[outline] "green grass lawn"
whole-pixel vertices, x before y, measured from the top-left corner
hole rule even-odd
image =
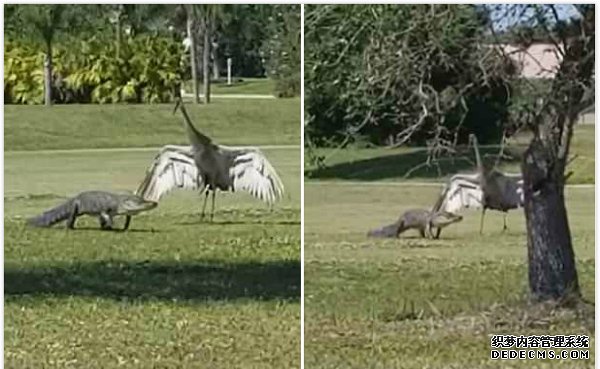
[[[217,83],[211,83],[211,93],[220,95],[241,94],[273,95],[275,83],[272,79],[264,78],[240,78],[232,77],[232,84],[227,86],[226,79],[221,80]],[[191,81],[186,81],[184,85],[186,93],[193,93],[192,85]],[[202,93],[203,89],[202,84],[200,84],[200,92]]]
[[[319,181],[307,181],[305,185],[305,368],[478,368],[593,367],[593,348],[591,354],[592,360],[555,362],[543,361],[490,361],[489,334],[594,334],[594,307],[583,305],[575,311],[527,304],[527,281],[525,223],[522,211],[512,211],[508,218],[509,231],[502,233],[502,214],[493,211],[487,212],[483,236],[479,235],[480,212],[466,212],[464,220],[444,230],[439,240],[422,240],[416,231],[408,231],[396,240],[375,240],[366,238],[367,230],[394,222],[401,212],[410,208],[431,206],[440,189],[436,186]],[[582,294],[587,301],[594,302],[594,188],[568,188],[566,195]]]
[[[187,144],[181,113],[172,114],[174,104],[141,105],[59,105],[49,108],[41,106],[6,105],[4,119],[5,150],[73,149],[78,148],[128,147],[151,147],[169,144]],[[193,121],[200,130],[214,139],[217,143],[235,145],[298,145],[300,134],[300,99],[289,99],[263,100],[216,100],[208,105],[186,105]]]
[[[137,187],[156,152],[152,150],[138,150],[69,152],[35,151],[5,152],[5,183],[4,256],[5,260],[4,349],[6,368],[210,368],[300,367],[300,147],[262,150],[278,171],[286,188],[286,196],[271,210],[245,193],[221,193],[217,195],[215,220],[212,224],[200,222],[202,198],[198,193],[175,192],[164,199],[156,210],[134,217],[128,232],[100,232],[97,219],[82,217],[76,222],[79,230],[67,231],[62,227],[36,229],[24,226],[25,218],[39,213],[84,190],[132,191]],[[160,145],[186,142],[179,118],[170,116],[171,106],[57,106],[47,110],[42,107],[7,107],[5,123],[6,147],[14,149]],[[252,105],[210,105],[213,123],[203,125],[197,115],[204,107],[193,109],[196,122],[224,143],[299,144],[299,101],[284,108],[274,99],[269,105],[257,101]],[[19,126],[44,126],[28,143]],[[265,120],[253,118],[250,128],[239,128],[255,113]],[[75,128],[70,131],[57,134],[71,125]],[[234,111],[242,112],[237,120]],[[117,227],[124,221],[117,218]]]
[[[340,150],[325,148],[316,150],[317,155],[328,158],[326,168],[321,169],[313,168],[309,162],[305,160],[305,173],[308,178],[324,180],[383,181],[412,180],[423,181],[438,181],[440,176],[447,176],[462,171],[473,171],[475,159],[472,148],[463,148],[455,158],[442,158],[438,166],[418,166],[426,162],[427,154],[426,150],[422,148],[409,148],[403,147],[394,149],[384,148],[351,148]],[[567,169],[574,172],[568,183],[594,183],[595,177],[595,125],[579,125],[575,128],[571,150],[571,156],[577,156]],[[527,140],[521,139],[506,148],[512,159],[502,162],[499,169],[510,172],[520,172],[520,156],[526,147]],[[498,151],[498,147],[485,147],[481,149],[484,160],[494,160]]]

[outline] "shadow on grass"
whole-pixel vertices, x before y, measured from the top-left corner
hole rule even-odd
[[[151,262],[107,261],[69,265],[50,265],[31,268],[5,268],[4,292],[8,303],[11,297],[30,295],[92,296],[118,299],[131,298],[144,300],[157,299],[197,302],[209,300],[225,300],[242,299],[271,300],[275,299],[296,301],[300,300],[300,262],[294,261],[233,263],[219,260],[203,260],[192,263],[164,262]]]
[[[301,225],[300,221],[287,221],[251,220],[250,219],[246,221],[242,221],[234,220],[233,221],[223,220],[224,221],[214,220],[213,222],[200,220],[196,221],[182,222],[176,223],[176,225],[189,226],[205,225],[209,226],[234,225]]]
[[[339,179],[363,181],[373,181],[391,178],[424,178],[431,179],[455,174],[461,172],[475,172],[475,161],[468,152],[461,152],[456,157],[442,158],[438,161],[439,165],[433,164],[426,166],[427,154],[426,149],[415,149],[410,151],[399,153],[393,153],[373,158],[339,163],[324,168],[310,169],[305,172],[307,177],[313,179]],[[479,148],[485,162],[494,161],[498,152],[498,148],[494,147]],[[507,149],[506,152],[512,159],[503,163],[514,163],[520,160],[522,149],[517,148]]]
[[[86,231],[86,232],[115,233],[162,233],[166,231],[152,228],[150,229],[142,229],[130,228],[126,230],[118,227],[110,229],[103,229],[99,227],[101,226],[96,227],[88,226],[77,226],[73,229],[69,229],[64,225],[58,225],[50,227],[41,227],[27,226],[30,228],[47,232],[55,231],[70,232],[81,232]]]

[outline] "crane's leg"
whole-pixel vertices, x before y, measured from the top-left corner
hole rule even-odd
[[[205,215],[205,211],[208,197],[209,195],[209,190],[208,186],[205,192],[205,197],[203,207],[202,209],[201,220],[204,220]]]
[[[480,235],[481,235],[483,231],[484,217],[486,209],[485,206],[482,211],[482,213],[480,223]]]
[[[507,213],[504,213],[503,218],[503,231],[504,233],[507,229],[507,222],[506,224],[507,217]]]
[[[213,190],[212,193],[212,203],[211,214],[210,221],[212,222],[214,217],[215,199],[216,194],[216,190]]]

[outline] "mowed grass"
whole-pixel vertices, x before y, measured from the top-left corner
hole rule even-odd
[[[480,212],[466,212],[463,221],[443,230],[440,240],[424,240],[414,231],[407,231],[398,239],[377,240],[366,238],[367,230],[394,222],[406,209],[432,206],[440,187],[405,183],[307,181],[305,188],[305,368],[515,368],[594,367],[594,304],[583,304],[575,310],[528,304],[525,223],[522,211],[512,211],[508,217],[509,231],[502,233],[502,214],[491,211],[486,214],[484,234],[479,236]],[[555,334],[583,334],[591,336],[591,360],[571,361],[496,361],[490,360],[490,334],[538,335]],[[595,301],[594,287],[594,188],[567,188],[566,197],[583,298],[591,302]]]
[[[383,181],[411,180],[420,181],[438,181],[440,177],[447,177],[458,172],[466,172],[473,171],[475,166],[475,158],[472,147],[461,147],[456,157],[447,157],[441,158],[438,165],[423,166],[427,158],[427,151],[423,148],[413,148],[403,147],[391,149],[383,147],[375,148],[362,148],[350,147],[340,150],[325,148],[317,149],[316,154],[326,158],[326,168],[314,168],[309,162],[305,160],[305,172],[308,178],[324,180]],[[568,183],[595,183],[595,125],[576,125],[571,148],[571,156],[575,158],[568,167],[566,171],[573,171],[573,175],[569,178]],[[522,136],[508,144],[505,150],[512,159],[500,162],[499,169],[507,172],[520,173],[521,156],[529,141],[529,137]],[[486,146],[481,148],[483,160],[494,163],[500,147]]]
[[[242,78],[232,77],[232,85],[227,85],[227,79],[220,80],[218,83],[211,83],[211,93],[221,95],[244,94],[269,95],[273,95],[275,86],[275,81],[268,78]],[[193,89],[191,81],[187,81],[185,84],[185,89],[187,93],[193,93]],[[202,82],[200,85],[200,93],[204,92]]]
[[[5,105],[4,124],[5,151],[20,150],[135,147],[153,147],[168,144],[188,144],[183,128],[183,118],[179,111],[173,116],[174,104],[138,105],[57,105],[50,108],[42,106]],[[249,99],[218,99],[207,105],[185,104],[194,124],[203,132],[220,144],[233,145],[298,145],[300,134],[300,100],[296,99],[255,100]]]
[[[4,256],[5,260],[4,351],[6,368],[213,368],[300,367],[300,147],[263,149],[282,179],[286,189],[285,197],[271,209],[244,193],[218,193],[214,223],[202,223],[200,217],[203,197],[196,193],[177,191],[163,199],[157,209],[134,217],[128,232],[100,232],[97,219],[81,216],[74,232],[59,226],[49,229],[36,229],[25,226],[25,219],[41,212],[84,190],[98,189],[118,192],[136,190],[156,150],[48,151],[5,152],[5,183]],[[120,124],[129,125],[128,118],[137,110],[158,125],[151,112],[163,112],[173,133],[156,133],[156,144],[185,143],[180,121],[170,116],[169,107],[68,107],[58,106],[48,110],[19,106],[26,115],[4,122],[8,132],[14,124],[34,124],[36,115],[63,109],[63,116],[77,127],[56,140],[60,148],[77,146],[75,138],[87,136],[95,145],[102,145],[101,136],[133,144],[143,140],[105,122],[98,124],[108,129],[98,136],[81,129],[96,127],[90,112],[109,109]],[[214,133],[227,142],[249,143],[244,137],[259,139],[260,132],[226,126],[235,123],[231,114],[232,121],[214,122]],[[273,117],[285,119],[276,106],[264,126],[284,134],[298,128]],[[36,125],[44,128],[45,136],[35,136],[32,142],[45,143],[63,122],[40,120]],[[152,132],[140,127],[139,136],[149,138]],[[294,140],[283,137],[284,142],[298,146],[298,134]],[[240,108],[233,103],[225,111]],[[118,109],[128,113],[119,118]],[[266,145],[274,137],[265,136]],[[78,123],[74,115],[87,123]],[[117,218],[117,228],[124,222]]]

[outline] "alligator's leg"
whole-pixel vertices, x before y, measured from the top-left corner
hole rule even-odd
[[[404,227],[404,224],[401,220],[400,222],[395,224],[397,225],[395,237],[398,238],[399,238],[400,234],[404,232],[407,228]]]
[[[423,227],[419,228],[419,232],[422,238],[426,238],[426,235],[425,228],[421,228]]]
[[[433,228],[434,228],[431,222],[428,222],[425,227],[425,234],[428,239],[433,239],[434,237],[433,232]]]
[[[69,229],[73,229],[75,228],[75,224],[78,214],[78,207],[79,209],[77,202],[75,202],[73,206],[73,209],[68,219],[67,224],[67,228]]]
[[[441,228],[437,228],[433,226],[432,222],[428,222],[428,223],[426,226],[426,235],[431,239],[435,239],[439,238],[439,235],[441,231]],[[436,229],[436,233],[434,236],[434,229]]]
[[[123,231],[127,230],[130,224],[130,223],[132,216],[130,215],[126,215],[125,222],[124,226]]]
[[[113,222],[112,218],[108,213],[104,212],[102,212],[99,217],[101,229],[106,230],[111,230],[112,228]]]

